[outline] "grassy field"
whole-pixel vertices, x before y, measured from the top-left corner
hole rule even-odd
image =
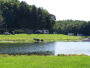
[[[35,56],[37,55],[33,56],[24,55],[18,56],[14,56],[12,55],[10,56],[6,54],[4,55],[0,55],[0,68],[90,68],[90,63],[89,59],[90,61],[90,56],[62,56],[63,54],[60,56],[61,55],[57,56]],[[75,36],[70,36],[59,34],[38,34],[40,35],[36,34],[28,34],[30,35],[24,34],[18,34],[16,35],[0,35],[0,41],[17,41],[22,42],[20,41],[27,42],[34,42],[33,38],[37,38],[46,40],[50,41],[51,40],[56,40],[54,41],[58,40],[56,41],[60,40],[58,41],[65,40],[72,41],[73,39],[73,41],[77,40],[81,40],[82,38],[78,36],[79,37]]]
[[[27,56],[23,55],[25,56],[8,56],[0,57],[0,68],[90,68],[90,63],[89,59],[90,61],[90,56]]]
[[[17,34],[15,35],[0,35],[0,41],[21,41],[30,42],[34,42],[33,38],[37,38],[42,39],[48,41],[53,41],[51,40],[55,41],[60,40],[58,41],[62,40],[66,40],[70,41],[81,40],[83,38],[75,36],[71,36],[60,34]]]

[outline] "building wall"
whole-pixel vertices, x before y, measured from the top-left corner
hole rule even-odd
[[[69,36],[74,36],[74,33],[68,33]]]
[[[32,34],[33,32],[33,30],[29,30],[27,29],[25,30],[27,34]]]

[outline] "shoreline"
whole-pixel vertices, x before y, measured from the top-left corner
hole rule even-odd
[[[61,54],[53,55],[45,54],[47,55],[43,54],[23,54],[19,53],[21,54],[17,53],[19,54],[0,54],[0,58],[2,55],[3,57],[12,56],[90,56],[90,55],[84,54]]]
[[[55,42],[85,42],[81,40],[73,40],[75,41],[71,40],[46,40],[42,42],[40,41],[32,41],[34,40],[30,41],[1,41],[0,39],[0,43],[42,43]]]
[[[23,34],[17,34],[15,35],[0,35],[0,43],[32,43],[36,42],[41,43],[46,42],[44,43],[49,42],[55,42],[59,41],[60,42],[73,42],[71,41],[75,42],[84,41],[84,37],[78,36],[71,36],[60,34],[29,34],[31,35]]]

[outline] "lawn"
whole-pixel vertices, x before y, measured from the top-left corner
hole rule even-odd
[[[15,35],[0,35],[0,41],[21,41],[34,42],[33,38],[37,38],[45,40],[55,40],[53,41],[58,40],[70,40],[68,41],[73,40],[81,40],[83,38],[75,36],[71,36],[60,34],[17,34]]]
[[[0,68],[90,68],[90,63],[89,59],[90,61],[90,56],[27,56],[23,55],[25,56],[11,56],[5,57],[7,56],[1,57],[0,58]]]

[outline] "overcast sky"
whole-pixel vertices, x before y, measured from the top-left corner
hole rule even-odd
[[[81,20],[90,21],[90,0],[18,0],[20,1],[24,1],[28,3],[30,5],[34,5],[38,7],[42,7],[47,10],[50,14],[54,14],[55,15],[57,20],[65,20],[69,19],[76,20]]]

